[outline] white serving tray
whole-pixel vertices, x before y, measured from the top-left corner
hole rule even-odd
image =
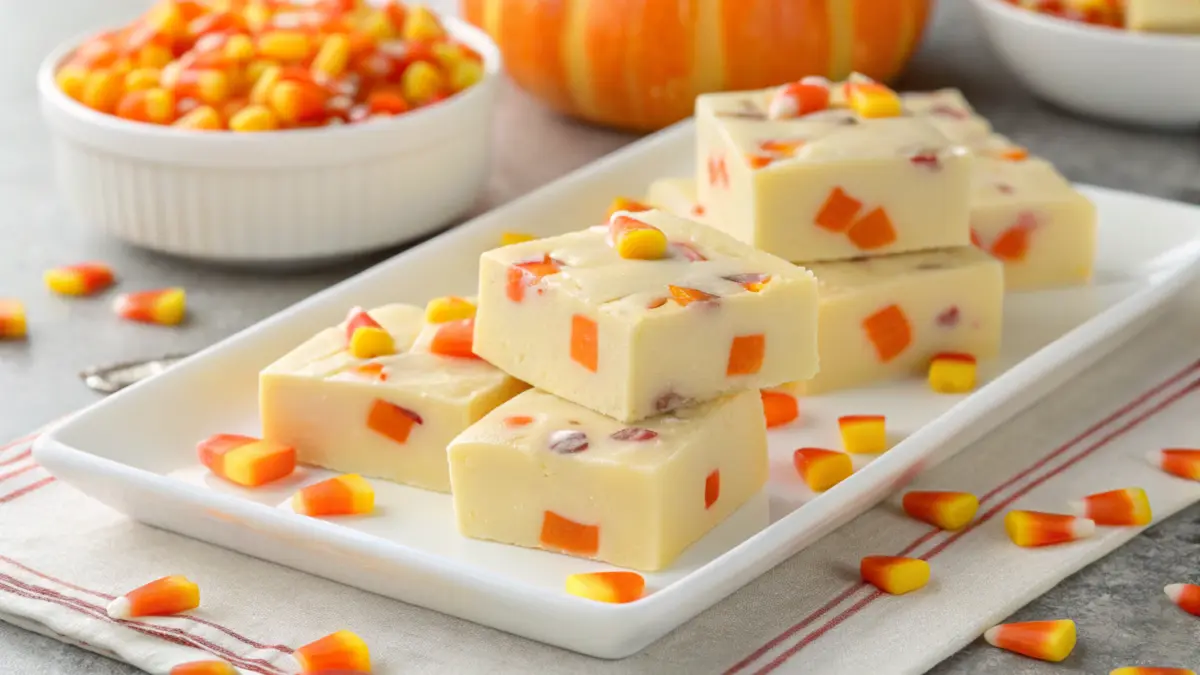
[[[375,481],[379,512],[369,517],[327,521],[297,516],[281,506],[298,486],[329,475],[307,468],[277,486],[247,491],[206,476],[194,457],[195,442],[215,432],[256,433],[256,375],[261,368],[315,332],[340,320],[350,305],[374,306],[399,301],[422,303],[432,296],[474,291],[478,254],[496,245],[503,230],[552,235],[596,223],[614,195],[639,195],[653,178],[689,173],[694,135],[692,123],[684,122],[609,156],[527,196],[427,242],[288,309],[157,376],[97,404],[38,441],[35,456],[51,473],[137,520],[387,596],[590,655],[614,659],[634,653],[874,504],[922,471],[961,449],[1127,340],[1200,270],[1200,208],[1086,186],[1100,212],[1096,283],[1089,287],[1014,295],[1007,299],[1002,358],[983,367],[986,384],[969,396],[935,395],[919,379],[803,400],[801,421],[771,434],[771,476],[766,490],[689,550],[668,571],[647,575],[648,596],[632,604],[608,605],[571,597],[562,590],[566,574],[607,568],[601,563],[462,538],[454,529],[450,497]],[[791,452],[798,446],[838,446],[835,417],[855,413],[886,413],[894,447],[868,464],[860,456],[858,473],[815,499],[791,468]]]

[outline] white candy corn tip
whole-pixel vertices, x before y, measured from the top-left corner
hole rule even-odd
[[[1001,625],[1002,626],[996,626],[989,629],[985,632],[983,637],[988,644],[998,647],[997,641],[998,642],[1001,630],[1005,626]]]
[[[768,118],[774,120],[785,119],[795,117],[798,111],[798,107],[795,101],[789,96],[784,96],[777,93],[770,102],[768,108]]]
[[[1164,591],[1168,598],[1174,603],[1178,603],[1184,592],[1186,584],[1181,583],[1173,583],[1175,584],[1170,584],[1164,587]]]
[[[1073,500],[1068,502],[1068,512],[1078,517],[1085,517],[1087,514],[1087,506],[1085,500]]]
[[[107,614],[110,618],[120,620],[132,618],[131,609],[131,603],[126,597],[122,596],[115,599],[107,605]]]
[[[1088,538],[1094,534],[1096,530],[1096,525],[1093,520],[1085,518],[1077,518],[1072,525],[1072,531],[1075,538],[1078,539]]]
[[[1162,464],[1163,454],[1162,449],[1150,450],[1146,455],[1147,460],[1154,466],[1157,468],[1161,468]]]
[[[347,320],[351,319],[356,316],[356,315],[365,311],[362,307],[358,306],[354,306],[350,308],[347,314]]]

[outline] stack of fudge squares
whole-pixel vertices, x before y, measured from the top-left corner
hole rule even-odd
[[[709,94],[696,99],[696,177],[662,179],[651,185],[645,204],[694,217],[756,247],[811,269],[820,282],[819,349],[821,372],[801,385],[804,393],[812,394],[921,373],[937,354],[952,353],[982,360],[994,356],[999,348],[1004,290],[1023,291],[1082,283],[1090,280],[1095,243],[1095,209],[1050,164],[995,133],[956,90],[902,94],[855,74],[841,84],[814,77],[766,90]]]
[[[327,329],[265,369],[260,375],[260,404],[264,438],[294,447],[299,462],[452,493],[458,528],[466,536],[606,561],[618,566],[650,571],[666,568],[679,554],[762,489],[768,473],[767,440],[760,389],[811,378],[817,371],[817,281],[810,272],[705,225],[662,211],[612,213],[608,223],[559,236],[507,245],[482,254],[477,298],[438,298],[425,307],[390,305],[367,311],[355,309],[343,324]]]

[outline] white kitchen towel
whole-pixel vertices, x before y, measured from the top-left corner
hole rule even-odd
[[[1139,528],[1101,528],[1090,540],[1041,549],[1016,548],[1003,532],[1003,515],[1012,508],[1063,511],[1069,500],[1100,491],[1137,485],[1148,492],[1157,521],[1200,499],[1200,484],[1163,474],[1146,460],[1147,452],[1166,447],[1200,447],[1200,292],[1192,292],[1128,345],[962,453],[919,477],[911,488],[966,490],[982,498],[978,519],[963,532],[942,532],[903,516],[894,497],[816,543],[640,653],[622,661],[606,662],[548,647],[135,523],[56,481],[31,460],[28,437],[0,449],[0,618],[156,673],[166,673],[175,663],[206,658],[223,658],[247,673],[287,673],[293,670],[292,648],[342,628],[360,633],[371,647],[377,673],[628,673],[918,673],[929,669],[1062,579],[1137,535]],[[186,574],[202,586],[203,607],[188,616],[127,621],[108,620],[103,608],[113,596],[165,574]],[[930,586],[905,596],[889,597],[858,581],[857,565],[862,555],[920,555],[932,564]],[[1100,638],[1094,627],[1080,625],[1081,643]],[[1162,579],[1162,584],[1200,579]],[[1180,611],[1179,621],[1195,621]]]

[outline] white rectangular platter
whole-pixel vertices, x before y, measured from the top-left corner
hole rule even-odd
[[[281,484],[249,491],[207,477],[194,456],[195,442],[216,432],[256,434],[256,375],[261,368],[315,332],[340,320],[350,305],[372,306],[399,301],[422,303],[433,296],[474,291],[478,254],[496,245],[503,230],[552,235],[597,223],[615,194],[639,195],[653,178],[689,173],[694,127],[687,121],[635,144],[534,193],[427,242],[311,298],[78,415],[37,443],[36,457],[51,473],[135,519],[344,583],[537,640],[599,657],[620,658],[639,650],[878,501],[1043,396],[1133,335],[1200,270],[1200,208],[1097,188],[1084,188],[1100,208],[1097,276],[1093,286],[1008,296],[1002,358],[984,367],[984,385],[968,396],[936,395],[919,379],[803,400],[801,421],[771,433],[771,477],[765,491],[690,549],[668,571],[647,575],[648,596],[634,603],[612,606],[568,596],[562,588],[567,574],[606,568],[603,564],[460,537],[454,527],[450,497],[376,481],[378,513],[367,517],[329,521],[298,516],[281,507],[297,487],[329,475],[306,468]],[[835,419],[841,414],[886,414],[894,447],[868,464],[862,458],[856,474],[818,498],[808,491],[791,466],[791,451],[800,446],[838,447]]]

